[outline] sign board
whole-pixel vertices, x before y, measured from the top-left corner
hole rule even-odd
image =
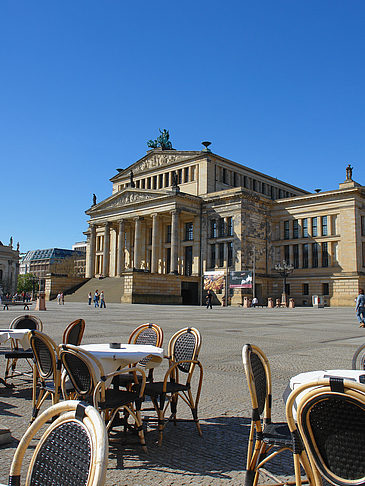
[[[209,272],[205,272],[204,275],[204,290],[210,290],[213,292],[218,293],[222,290],[224,283],[225,276],[225,272],[223,271],[213,271]]]
[[[251,271],[233,271],[231,272],[230,273],[230,283],[229,287],[232,288],[252,288],[252,284],[253,280]]]

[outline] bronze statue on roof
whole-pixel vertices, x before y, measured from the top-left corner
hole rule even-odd
[[[172,144],[169,139],[169,131],[165,129],[161,130],[160,128],[159,131],[161,135],[155,140],[150,140],[147,142],[147,146],[151,148],[156,148],[160,147],[163,150],[171,150],[173,149]]]

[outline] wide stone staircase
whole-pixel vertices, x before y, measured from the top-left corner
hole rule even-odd
[[[78,289],[73,293],[65,296],[65,301],[72,302],[87,302],[89,293],[90,291],[93,297],[96,289],[100,293],[103,289],[105,297],[105,302],[116,303],[120,303],[123,292],[123,279],[110,277],[106,277],[101,279],[97,278],[93,278],[87,281],[83,286]]]

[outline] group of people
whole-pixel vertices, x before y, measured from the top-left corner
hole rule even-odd
[[[91,292],[89,292],[88,297],[88,305],[91,305],[92,301],[94,302],[94,307],[106,308],[104,292],[102,289],[100,293],[99,293],[98,289],[97,291],[96,289],[93,297]]]

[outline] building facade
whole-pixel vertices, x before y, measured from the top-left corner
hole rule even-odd
[[[11,294],[15,294],[17,287],[17,282],[19,270],[19,244],[17,244],[17,249],[13,249],[13,241],[11,237],[9,245],[4,245],[0,240],[0,295]]]
[[[112,177],[112,195],[86,211],[89,218],[89,228],[87,232],[86,277],[117,277],[121,291],[121,300],[127,302],[200,303],[202,298],[202,277],[206,271],[222,270],[227,276],[232,271],[255,270],[255,293],[264,304],[268,297],[281,297],[282,280],[275,270],[275,264],[285,259],[294,265],[295,269],[288,279],[289,295],[301,305],[309,305],[313,294],[325,295],[328,305],[352,305],[359,285],[364,285],[365,271],[365,189],[352,180],[352,173],[337,190],[313,194],[215,154],[206,147],[200,151],[181,151],[156,148],[149,150],[144,157]],[[232,305],[242,303],[245,289],[230,289]],[[222,300],[225,288],[217,299]]]
[[[85,251],[65,249],[55,248],[49,248],[51,249],[34,250],[28,251],[23,257],[21,263],[21,273],[31,273],[40,278],[44,278],[47,274],[57,270],[60,273],[69,273],[73,274],[77,273],[80,267],[80,271],[84,271],[85,260]],[[70,261],[70,265],[64,268],[57,269],[56,266],[68,261]],[[79,262],[76,266],[75,262]]]

